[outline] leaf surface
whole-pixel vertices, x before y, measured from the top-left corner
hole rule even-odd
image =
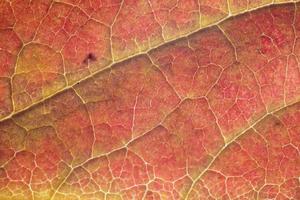
[[[299,199],[300,153],[300,70],[299,66],[300,52],[300,4],[265,1],[192,1],[118,1],[25,1],[0,2],[0,115],[2,119],[0,123],[0,199],[192,199]]]

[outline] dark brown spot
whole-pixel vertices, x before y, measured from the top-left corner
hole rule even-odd
[[[92,53],[88,53],[84,60],[83,59],[83,64],[87,64],[91,62],[93,62],[97,60],[96,56]]]
[[[235,60],[234,63],[236,65],[240,65],[241,63],[239,61]]]
[[[278,121],[276,121],[274,125],[276,126],[280,126],[282,124]]]

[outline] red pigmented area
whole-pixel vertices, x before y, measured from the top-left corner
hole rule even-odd
[[[163,42],[162,33],[162,28],[156,20],[152,10],[150,6],[149,1],[145,0],[138,1],[136,0],[124,0],[119,12],[118,13],[112,26],[112,45],[113,59],[117,60],[125,58],[137,52],[143,51],[162,42]],[[127,25],[132,24],[132,27]]]
[[[10,7],[13,14],[14,22],[13,27],[14,25],[14,30],[19,36],[23,42],[30,42],[34,37],[37,29],[41,22],[41,21],[47,13],[49,8],[51,7],[52,3],[50,0],[38,0],[34,1],[26,0],[15,0],[10,2]]]
[[[95,128],[95,153],[105,153],[122,146],[132,139],[141,135],[152,129],[158,123],[179,103],[179,99],[175,92],[158,69],[154,66],[146,56],[142,56],[133,61],[130,61],[121,66],[116,66],[90,80],[84,82],[75,87],[78,94],[82,98],[91,117],[92,122]]]
[[[167,1],[151,0],[149,2],[154,14],[155,18],[162,28],[162,33],[164,38],[168,40],[177,37],[181,34],[185,34],[189,32],[193,29],[200,27],[200,23],[199,18],[200,20],[199,3],[194,0],[182,1],[184,0],[178,1],[173,0],[171,1]]]
[[[291,3],[251,10],[270,3],[270,1],[222,1],[137,1],[129,0],[97,1],[66,0],[53,2],[43,1],[5,1],[0,3],[0,118],[0,199],[86,200],[97,199],[103,200],[130,199],[181,199],[210,200],[223,199],[300,200],[300,158],[299,153],[300,143],[299,64],[300,48],[299,29],[299,3]],[[217,25],[189,34],[197,29],[206,27],[213,23]],[[228,16],[248,12],[219,22]]]

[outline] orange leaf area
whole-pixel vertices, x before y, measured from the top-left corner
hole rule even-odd
[[[0,1],[0,200],[113,200],[118,199],[173,200],[218,200],[222,199],[300,200],[300,29],[300,4],[268,1],[204,0],[149,1],[123,0],[91,0],[33,1]]]

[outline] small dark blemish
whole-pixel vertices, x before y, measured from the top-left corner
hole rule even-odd
[[[234,63],[236,65],[240,65],[241,63],[239,61],[235,60]]]
[[[276,121],[275,124],[275,126],[280,126],[282,124],[280,122]]]
[[[96,56],[92,53],[88,53],[84,60],[83,59],[83,64],[90,64],[88,63],[93,62],[97,60]]]

